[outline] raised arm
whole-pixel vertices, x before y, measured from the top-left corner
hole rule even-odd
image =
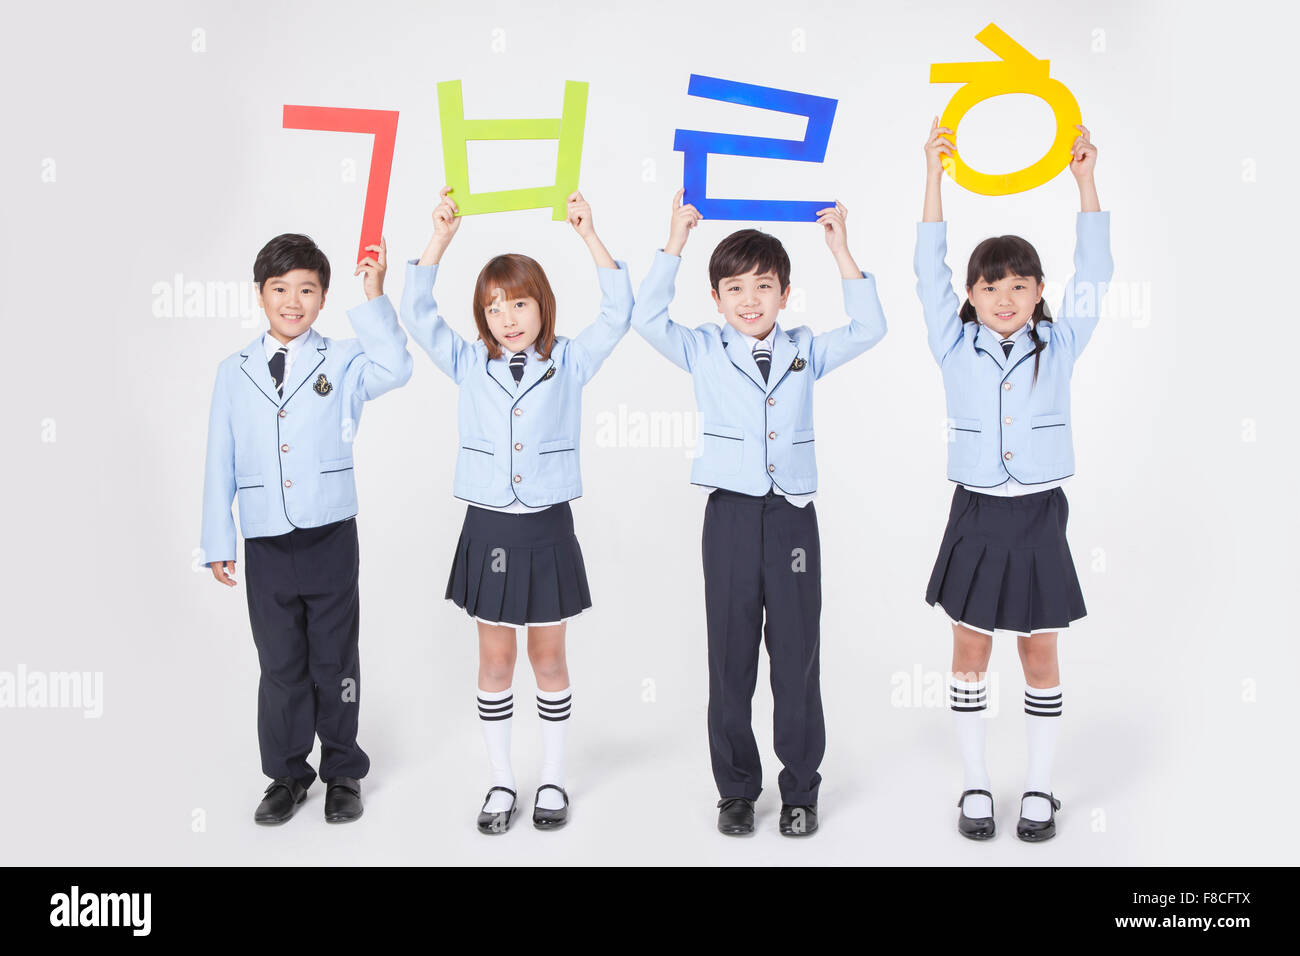
[[[846,312],[850,320],[849,324],[813,337],[810,358],[814,375],[818,378],[877,344],[888,330],[876,290],[874,277],[862,272],[848,250],[846,225],[847,207],[837,202],[835,206],[818,211],[818,222],[823,226],[827,244],[840,270]]]
[[[669,239],[663,248],[657,251],[651,268],[640,288],[632,312],[632,325],[654,348],[679,367],[690,371],[703,344],[702,332],[672,322],[668,315],[668,307],[674,297],[676,274],[681,262],[681,255],[690,230],[702,219],[693,204],[682,205],[684,188],[678,190],[674,197]]]
[[[460,224],[454,200],[450,198],[451,187],[444,186],[440,193],[440,201],[433,212],[434,232],[420,260],[408,260],[401,309],[402,319],[413,339],[431,358],[436,366],[458,383],[462,381],[474,362],[475,348],[447,324],[438,311],[433,289],[440,260]]]
[[[962,339],[962,323],[958,314],[960,302],[952,287],[952,274],[946,263],[946,223],[942,220],[941,185],[944,172],[943,159],[951,156],[953,145],[947,136],[952,131],[938,124],[939,117],[935,117],[924,149],[926,157],[926,187],[922,221],[918,225],[913,267],[918,280],[917,288],[928,332],[928,342],[933,355],[939,364]]]
[[[1077,217],[1074,274],[1066,286],[1061,307],[1053,323],[1053,334],[1077,357],[1089,340],[1098,322],[1101,302],[1113,273],[1109,236],[1109,212],[1101,212],[1094,179],[1097,149],[1090,141],[1090,133],[1086,127],[1078,126],[1080,133],[1073,145],[1073,156],[1070,167],[1079,187],[1081,210]]]
[[[568,197],[567,220],[586,244],[596,266],[601,295],[600,311],[596,320],[571,341],[575,370],[584,384],[590,380],[628,330],[632,313],[633,299],[626,263],[616,262],[596,234],[589,203],[576,191]]]
[[[365,303],[348,311],[349,319],[363,348],[349,363],[346,374],[351,392],[366,402],[406,383],[411,376],[413,363],[406,345],[407,339],[398,322],[398,318],[389,298],[383,293],[383,282],[387,267],[386,242],[382,237],[380,244],[367,246],[376,255],[367,257],[360,262],[354,275],[363,273],[363,286],[367,299]]]

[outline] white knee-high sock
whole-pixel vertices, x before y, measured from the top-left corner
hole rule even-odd
[[[1026,685],[1025,694],[1028,764],[1024,790],[1051,793],[1051,770],[1063,702],[1060,684],[1050,688],[1036,688]],[[1050,817],[1050,805],[1047,799],[1037,797],[1023,799],[1022,814],[1025,818],[1036,821],[1047,821]]]
[[[477,696],[478,710],[488,752],[491,774],[491,786],[507,787],[514,792],[516,786],[511,767],[510,744],[513,709],[513,696],[510,688],[500,691],[486,691],[480,688]],[[493,791],[485,807],[487,812],[502,812],[508,810],[513,802],[511,796],[501,791]]]
[[[981,789],[991,791],[991,783],[986,769],[985,754],[987,695],[987,677],[974,682],[962,681],[953,676],[950,687],[950,705],[953,712],[964,770],[963,790]],[[993,809],[991,797],[980,794],[972,794],[963,799],[962,810],[966,816],[975,819],[992,816]]]
[[[543,747],[543,761],[538,785],[549,784],[564,787],[565,740],[571,709],[571,687],[558,691],[538,691],[537,700]],[[565,804],[561,794],[553,789],[541,790],[537,797],[537,806],[544,809],[561,809]]]

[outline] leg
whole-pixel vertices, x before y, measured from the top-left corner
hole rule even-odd
[[[505,787],[512,791],[516,789],[510,758],[510,745],[513,705],[511,687],[517,654],[515,628],[478,622],[480,657],[478,684],[478,710],[490,762],[491,786]],[[497,813],[507,811],[514,802],[510,795],[499,791],[492,791],[485,808],[486,812]]]
[[[987,670],[991,655],[992,640],[990,636],[958,624],[953,624],[953,654],[950,698],[964,770],[963,790],[991,790],[991,783],[986,769],[985,754],[987,703]],[[993,807],[991,797],[981,794],[970,794],[962,800],[962,813],[972,819],[992,818]]]
[[[720,797],[756,800],[762,788],[761,762],[752,729],[751,706],[756,683],[762,624],[761,553],[761,504],[719,498],[715,491],[706,505],[702,541],[709,671],[708,731],[713,772]]]
[[[821,778],[818,769],[825,750],[825,732],[819,673],[821,586],[820,542],[814,504],[799,508],[782,498],[767,500],[763,520],[763,582],[766,612],[765,638],[770,661],[770,677],[774,703],[774,749],[783,766],[778,782],[783,803],[795,806],[816,805]]]
[[[538,784],[564,788],[565,740],[570,718],[572,696],[565,654],[566,623],[562,622],[556,625],[543,627],[530,627],[528,631],[528,651],[538,688],[537,700],[543,747],[543,760]],[[548,787],[537,794],[536,807],[558,811],[564,807],[564,797],[560,792]]]
[[[303,581],[310,671],[316,687],[317,709],[315,731],[321,742],[321,778],[328,781],[336,777],[364,778],[369,771],[370,759],[358,744],[360,688],[359,659],[359,553],[355,520],[349,520],[321,529],[312,529],[295,552],[295,564]]]
[[[312,749],[316,710],[313,682],[308,667],[308,644],[305,611],[293,573],[284,535],[274,538],[246,540],[246,591],[251,626],[260,666],[257,723],[263,773],[272,778],[291,777],[307,788],[316,780],[316,773],[306,760]]]
[[[1060,684],[1057,646],[1058,632],[1018,637],[1018,646],[1026,683],[1025,698],[1028,762],[1025,790],[1051,793],[1051,770],[1063,701]],[[1052,816],[1048,800],[1040,797],[1030,797],[1023,800],[1022,816],[1033,821],[1048,821]]]

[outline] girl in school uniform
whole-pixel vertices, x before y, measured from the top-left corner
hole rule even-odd
[[[444,187],[433,215],[434,233],[420,259],[408,261],[401,316],[412,337],[459,387],[459,444],[453,494],[469,502],[444,595],[474,619],[479,638],[478,709],[490,759],[491,783],[477,825],[486,835],[506,832],[516,808],[516,789],[510,757],[517,627],[528,628],[528,652],[538,686],[537,703],[543,739],[543,760],[532,819],[538,829],[555,829],[567,823],[568,796],[564,788],[564,744],[572,700],[565,655],[566,622],[592,605],[582,555],[568,502],[582,494],[579,460],[582,390],[629,328],[633,299],[626,263],[614,261],[594,231],[589,205],[577,191],[568,198],[567,220],[587,245],[596,267],[602,302],[597,320],[573,339],[555,334],[555,299],[545,273],[532,258],[514,253],[494,257],[480,271],[472,300],[478,338],[469,342],[443,321],[432,293],[439,263],[461,222],[450,187]]]
[[[956,483],[948,520],[926,593],[927,603],[942,609],[951,623],[954,640],[951,699],[964,766],[965,788],[959,799],[958,831],[973,840],[995,835],[994,809],[984,757],[987,670],[995,630],[1016,634],[1025,679],[1028,767],[1016,835],[1031,843],[1055,836],[1055,811],[1061,808],[1050,787],[1050,772],[1063,701],[1057,657],[1057,635],[1087,612],[1066,538],[1068,506],[1062,485],[1074,471],[1069,386],[1073,365],[1096,326],[1101,299],[1113,270],[1109,246],[1109,213],[1100,210],[1093,174],[1098,151],[1081,125],[1069,166],[1080,190],[1074,276],[1066,287],[1059,315],[1050,315],[1043,301],[1043,270],[1034,247],[1017,235],[986,239],[973,250],[965,273],[966,302],[959,304],[946,263],[946,229],[941,210],[942,161],[955,147],[935,117],[926,146],[927,176],[923,221],[919,223],[914,265],[931,349],[942,370],[949,423],[948,478]]]

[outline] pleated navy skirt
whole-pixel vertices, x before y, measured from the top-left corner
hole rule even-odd
[[[981,494],[958,485],[954,491],[948,522],[926,593],[927,604],[941,606],[951,620],[987,634],[999,629],[1023,635],[1062,629],[1087,614],[1082,592],[1066,538],[1068,503],[1061,487],[1014,497]]]
[[[574,532],[571,509],[567,502],[533,513],[515,514],[468,506],[456,550],[445,596],[473,617],[486,622],[519,626],[556,623],[577,615],[592,605],[580,546]]]

